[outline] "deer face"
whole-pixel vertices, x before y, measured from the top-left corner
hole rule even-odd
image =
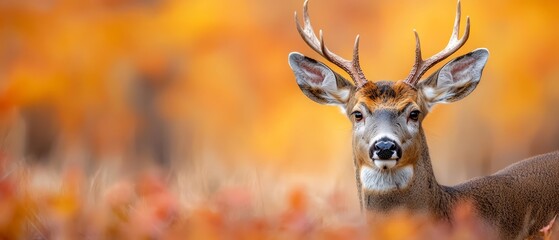
[[[358,164],[382,171],[408,166],[414,164],[420,150],[419,142],[422,132],[421,123],[434,104],[452,102],[463,98],[473,91],[479,82],[483,68],[487,60],[488,54],[487,49],[478,49],[449,62],[431,76],[415,85],[411,85],[403,81],[390,82],[386,81],[372,82],[368,81],[359,87],[354,85],[322,63],[297,53],[290,53],[289,58],[289,63],[295,75],[298,85],[304,94],[312,100],[322,104],[336,105],[342,108],[353,125],[353,149]]]
[[[354,96],[350,98],[345,107],[349,118],[353,125],[353,133],[354,153],[361,163],[382,169],[388,169],[398,165],[406,165],[410,160],[408,152],[412,151],[411,144],[419,131],[420,126],[420,122],[423,116],[422,112],[426,112],[420,104],[417,91],[401,81],[397,82],[391,82],[382,81],[374,83],[368,83],[356,90]]]

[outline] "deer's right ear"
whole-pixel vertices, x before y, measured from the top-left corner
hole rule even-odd
[[[298,86],[307,97],[316,102],[322,104],[331,104],[340,106],[343,108],[349,99],[350,95],[353,91],[354,87],[349,81],[337,74],[324,64],[301,54],[296,52],[289,53],[289,64],[295,75]]]
[[[443,103],[450,103],[461,99],[467,96],[475,89],[479,82],[482,74],[483,69],[487,61],[489,53],[487,49],[478,49],[457,58],[449,62],[438,71],[425,80],[419,83],[418,88],[424,95],[428,108],[431,108],[434,104]]]

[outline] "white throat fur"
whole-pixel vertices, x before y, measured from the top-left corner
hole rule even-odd
[[[384,170],[367,166],[362,166],[360,172],[360,178],[362,185],[363,189],[367,190],[378,191],[386,191],[406,188],[412,180],[414,172],[412,164],[398,169],[392,170]]]

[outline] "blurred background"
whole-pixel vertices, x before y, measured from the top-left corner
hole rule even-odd
[[[351,124],[337,108],[319,105],[306,98],[299,90],[287,62],[287,54],[294,50],[322,61],[300,38],[295,27],[293,11],[302,12],[303,1],[242,0],[234,1],[197,0],[178,1],[164,0],[2,0],[0,4],[0,131],[1,169],[5,175],[15,165],[52,169],[80,166],[87,176],[97,176],[100,169],[119,169],[113,178],[149,168],[157,168],[183,179],[180,188],[208,196],[224,186],[240,186],[270,198],[295,185],[318,192],[340,191],[357,207],[351,151]],[[436,174],[441,184],[454,184],[473,177],[491,173],[523,158],[559,149],[559,16],[559,3],[554,1],[497,1],[463,0],[462,15],[471,17],[471,33],[469,41],[454,57],[484,46],[491,54],[480,85],[470,96],[451,105],[437,106],[424,123]],[[452,30],[456,2],[445,0],[418,1],[328,0],[310,0],[309,9],[314,29],[323,29],[327,45],[336,53],[349,59],[356,33],[361,35],[361,65],[369,80],[395,80],[405,78],[413,64],[415,44],[412,29],[420,34],[424,56],[433,55],[445,46]]]

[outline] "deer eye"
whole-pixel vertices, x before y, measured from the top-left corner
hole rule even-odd
[[[420,113],[420,111],[418,110],[414,110],[412,111],[411,111],[409,115],[409,119],[413,121],[418,121]]]
[[[363,118],[363,114],[359,111],[355,111],[350,115],[354,115],[353,116],[356,122],[358,122],[362,120]]]

